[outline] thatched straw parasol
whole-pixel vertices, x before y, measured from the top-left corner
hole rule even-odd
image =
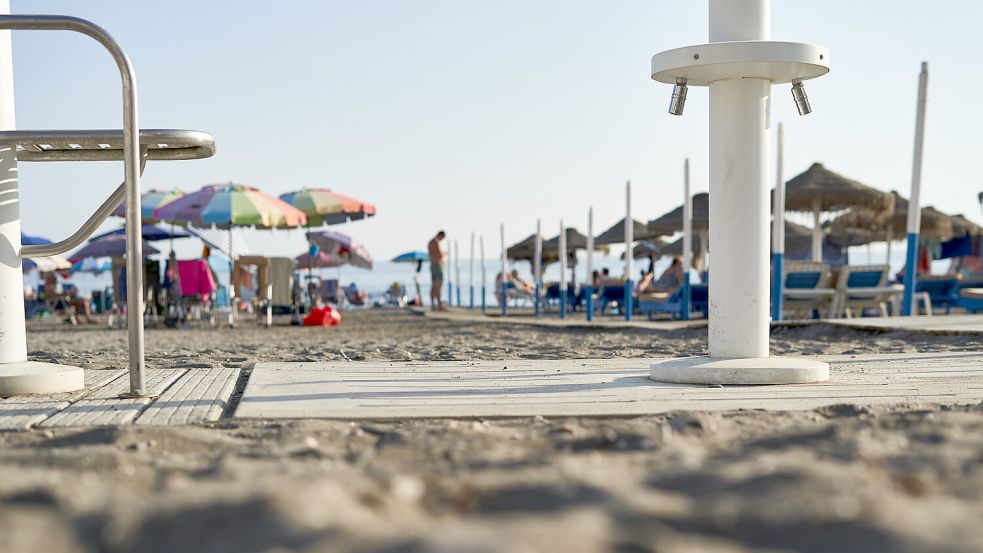
[[[507,248],[508,259],[531,261],[535,255],[535,234]],[[566,231],[567,250],[569,255],[576,251],[587,247],[587,237],[579,232],[574,228],[568,227]],[[543,242],[542,249],[542,258],[544,265],[558,261],[559,235]],[[607,247],[599,247],[595,246],[595,250],[607,251]]]
[[[664,256],[668,243],[661,239],[655,238],[655,239],[642,241],[634,245],[632,249],[633,259],[650,258],[648,257],[658,258]],[[620,256],[624,260],[624,253]]]
[[[810,168],[786,183],[786,211],[811,212],[813,216],[813,231],[812,238],[813,258],[819,261],[822,237],[822,231],[820,221],[820,213],[842,211],[848,209],[864,209],[868,215],[889,212],[892,206],[892,199],[891,195],[838,174],[827,169],[821,163],[814,163]]]
[[[683,252],[683,237],[680,237],[662,250],[663,255],[681,256]],[[697,259],[701,252],[706,251],[707,247],[702,244],[703,239],[703,235],[698,234],[694,234],[692,241],[692,252],[694,255],[694,259]]]
[[[958,214],[950,217],[955,235],[960,236],[967,234],[973,235],[975,236],[980,234],[983,228],[969,220],[963,214]]]
[[[652,237],[661,236],[668,236],[683,230],[683,206],[680,206],[656,219],[648,221],[648,235]],[[692,206],[692,223],[694,234],[708,233],[709,224],[709,194],[704,192],[693,195]]]
[[[849,210],[832,221],[832,228],[835,232],[846,233],[865,231],[879,234],[882,240],[888,241],[903,237],[907,224],[908,200],[892,190],[893,210],[886,213],[861,208]],[[930,206],[921,209],[921,221],[919,236],[937,240],[942,240],[965,232],[956,232],[956,219]],[[964,222],[975,227],[972,223],[962,218]]]
[[[595,244],[620,244],[624,243],[625,239],[624,233],[625,219],[623,218],[595,238]],[[653,234],[645,223],[633,219],[633,236],[636,241],[653,239],[659,236],[659,234]]]
[[[808,170],[786,182],[786,210],[801,212],[833,212],[860,207],[876,212],[888,210],[891,206],[889,194],[840,175],[827,169],[821,163],[814,163]]]

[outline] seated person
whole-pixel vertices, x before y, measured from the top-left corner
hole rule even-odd
[[[657,280],[653,280],[654,272],[649,272],[645,276],[638,284],[636,291],[638,294],[651,293],[660,293],[671,294],[682,284],[683,278],[683,272],[681,260],[678,256],[673,258],[671,265],[667,268]]]
[[[520,277],[517,270],[512,270],[510,274],[510,281],[518,291],[528,294],[534,293],[535,286],[530,282],[525,280]]]
[[[74,322],[74,316],[68,308],[69,307],[74,308],[75,313],[83,313],[86,323],[96,323],[97,321],[92,318],[89,303],[86,299],[80,297],[77,287],[69,283],[67,283],[60,287],[54,272],[46,274],[44,288],[44,295],[49,304],[52,308],[57,309],[60,303],[66,314],[65,322]]]
[[[360,290],[353,281],[349,286],[345,287],[346,300],[353,305],[365,305],[369,295],[364,290]]]

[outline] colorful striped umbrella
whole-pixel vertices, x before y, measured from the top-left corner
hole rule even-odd
[[[161,190],[153,189],[146,192],[141,195],[141,218],[143,224],[151,224],[157,221],[154,216],[155,210],[185,195],[185,192],[178,189],[166,190]],[[122,203],[112,214],[118,217],[125,217],[125,203]]]
[[[316,231],[305,234],[309,242],[316,245],[326,252],[342,259],[347,263],[356,267],[372,269],[372,258],[365,247],[345,234],[335,231]]]
[[[303,211],[307,217],[307,226],[334,225],[373,216],[376,211],[375,206],[354,198],[333,191],[325,188],[305,188],[298,191],[281,194],[280,199]]]
[[[182,225],[189,224],[200,227],[214,226],[219,228],[242,227],[253,227],[263,229],[303,227],[307,220],[303,212],[283,201],[267,194],[254,187],[230,182],[226,184],[205,185],[201,190],[188,194],[156,209],[153,214],[158,219],[169,223]]]

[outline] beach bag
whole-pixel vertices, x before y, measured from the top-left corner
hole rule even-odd
[[[309,314],[305,317],[303,322],[304,326],[335,326],[340,324],[341,320],[341,312],[332,306],[326,306],[313,308]]]

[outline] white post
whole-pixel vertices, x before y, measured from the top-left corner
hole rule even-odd
[[[504,317],[507,313],[507,297],[509,278],[509,269],[507,253],[507,248],[505,240],[504,223],[500,224],[501,252],[502,276],[499,291],[501,294],[501,302],[502,314]]]
[[[685,320],[689,318],[690,298],[690,286],[689,277],[692,266],[692,198],[690,183],[690,171],[689,158],[684,159],[684,182],[683,227],[683,253],[682,258],[684,295],[682,309],[682,318]]]
[[[683,255],[682,255],[684,270],[688,272],[692,264],[692,252],[693,248],[692,243],[693,234],[692,225],[692,198],[690,182],[690,171],[689,160],[687,157],[684,162],[684,199],[683,222]]]
[[[911,315],[913,311],[913,300],[915,281],[917,277],[918,247],[921,214],[920,209],[920,192],[924,138],[925,113],[927,98],[928,66],[927,62],[922,62],[919,80],[916,120],[916,128],[911,183],[911,192],[907,216],[907,255],[904,278],[904,289],[902,315],[907,316]]]
[[[454,266],[456,287],[455,291],[456,297],[456,302],[457,306],[461,307],[461,291],[460,264],[459,245],[457,240],[455,238],[454,245],[454,258],[455,262]]]
[[[713,246],[714,261],[710,268],[709,304],[714,307],[709,322],[709,348],[711,357],[726,358],[767,357],[769,333],[768,314],[768,188],[765,173],[768,162],[767,132],[771,82],[765,79],[743,78],[722,80],[710,83],[710,133],[709,174],[710,242]],[[709,0],[710,42],[770,40],[770,0]]]
[[[631,204],[631,186],[630,181],[626,181],[626,211],[624,232],[625,236],[625,287],[623,311],[625,320],[631,320],[633,309],[633,258],[632,245],[634,241],[633,232],[633,224]]]
[[[25,318],[23,294],[23,277],[21,255],[21,232],[19,202],[19,185],[15,144],[2,144],[0,148],[0,245],[0,301],[0,363],[21,363],[27,361]],[[16,130],[11,41],[11,31],[3,29],[0,33],[0,131]],[[0,14],[6,15],[10,13],[8,0],[0,0]]]
[[[594,242],[593,229],[593,208],[590,206],[588,214],[587,239],[586,270],[585,288],[586,292],[585,297],[586,317],[589,322],[593,320],[593,259]]]
[[[482,234],[479,238],[480,251],[479,249],[480,260],[481,282],[481,307],[483,313],[486,306],[486,287],[487,283],[486,268],[486,260],[483,236]]]
[[[474,308],[474,266],[475,244],[475,234],[472,230],[470,238],[469,265],[469,308]]]
[[[666,382],[712,384],[766,384],[799,383],[829,380],[829,364],[809,359],[769,357],[769,241],[768,129],[772,82],[793,82],[793,96],[797,94],[799,111],[803,114],[810,112],[799,77],[809,79],[826,73],[827,51],[812,45],[770,41],[770,0],[709,0],[710,45],[686,47],[694,51],[684,58],[669,50],[653,57],[653,78],[668,80],[662,73],[672,73],[677,93],[670,112],[681,113],[680,97],[685,98],[685,84],[709,86],[709,241],[714,251],[709,273],[709,358],[683,358],[652,364],[649,378]],[[744,74],[735,74],[733,64],[704,62],[699,54],[702,49],[739,62],[738,68],[748,71]],[[757,49],[757,54],[749,61],[748,52]],[[789,76],[789,63],[796,71]]]
[[[812,212],[813,216],[813,222],[811,248],[811,260],[822,262],[822,250],[823,234],[821,224],[821,209],[819,199],[813,201],[813,208]]]
[[[779,122],[777,132],[776,165],[776,179],[774,195],[772,239],[772,294],[771,298],[772,312],[772,320],[781,320],[783,315],[784,258],[785,228],[785,186],[783,172],[783,143],[784,137],[783,124]]]
[[[19,181],[16,154],[16,143],[0,144],[0,396],[66,392],[82,389],[84,385],[83,370],[78,367],[28,361],[27,356],[21,249],[21,232],[19,198]],[[16,130],[11,35],[10,30],[1,30],[0,35],[0,131]],[[9,0],[0,0],[0,15],[10,15]]]
[[[536,233],[534,241],[533,275],[534,279],[535,296],[534,301],[534,315],[539,317],[541,307],[540,303],[541,299],[542,281],[541,275],[542,271],[542,243],[541,220],[537,218],[536,229]]]
[[[560,221],[560,232],[558,238],[558,253],[560,265],[560,283],[559,285],[560,317],[564,319],[566,315],[567,299],[567,257],[566,253],[567,247],[566,243],[565,228],[562,219]]]

